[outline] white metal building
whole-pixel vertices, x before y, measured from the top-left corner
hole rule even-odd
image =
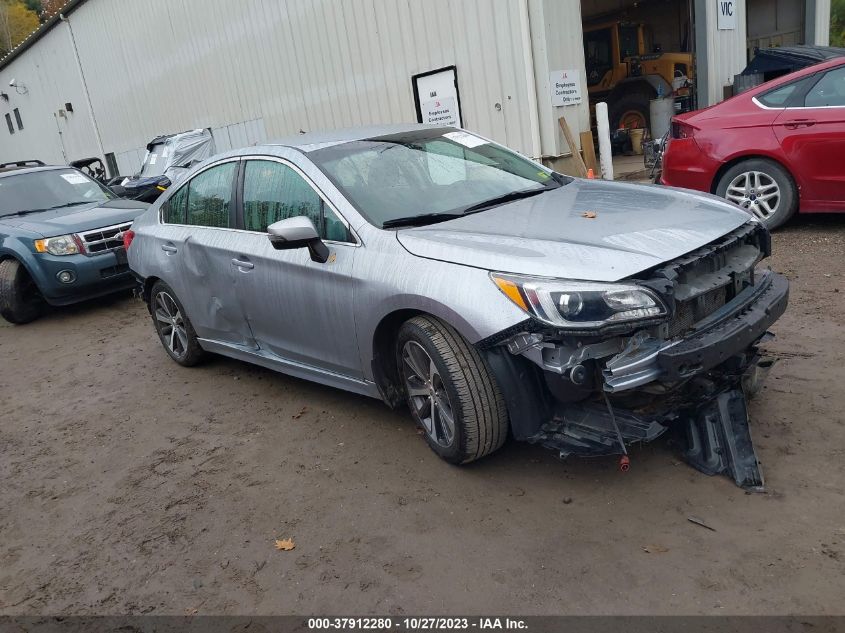
[[[140,165],[146,143],[159,134],[211,127],[219,151],[309,130],[417,120],[425,109],[460,117],[461,124],[527,154],[553,161],[570,154],[556,121],[564,115],[575,134],[589,129],[590,118],[584,74],[582,14],[633,4],[633,0],[232,0],[145,0],[71,0],[64,10],[0,62],[0,162],[24,159],[61,163],[91,156],[113,156],[119,174],[132,174]],[[700,106],[722,99],[723,89],[746,64],[750,34],[760,39],[800,31],[807,43],[827,44],[830,0],[688,0],[694,13]],[[569,77],[573,105],[553,105],[551,72]],[[774,30],[757,26],[775,10]],[[729,4],[731,21],[717,17]]]

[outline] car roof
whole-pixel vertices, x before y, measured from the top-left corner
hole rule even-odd
[[[755,56],[760,55],[772,57],[792,59],[804,61],[810,63],[845,56],[845,48],[832,47],[828,46],[796,45],[797,46],[766,48],[764,49],[758,49]]]
[[[50,165],[24,166],[10,165],[0,169],[0,177],[36,172],[43,171],[47,171],[59,169],[75,169],[66,165]]]
[[[798,79],[845,65],[845,57],[835,57],[819,63],[811,65],[788,74],[783,75],[739,94],[738,97],[753,97],[770,90],[789,83]]]
[[[413,124],[406,123],[372,126],[366,126],[317,132],[310,132],[275,140],[261,144],[269,146],[284,146],[306,152],[330,145],[362,140],[422,130],[428,130],[441,129],[434,126],[417,123]]]

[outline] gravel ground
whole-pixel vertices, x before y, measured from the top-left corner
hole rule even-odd
[[[792,302],[768,348],[778,359],[763,393],[751,406],[753,432],[768,484],[768,494],[747,495],[725,478],[708,478],[687,467],[663,442],[634,450],[630,472],[619,474],[614,458],[560,462],[540,448],[510,443],[493,457],[460,469],[438,461],[418,436],[405,413],[388,411],[381,403],[218,357],[194,370],[177,367],[160,348],[143,305],[126,295],[57,311],[26,327],[0,326],[0,614],[280,614],[284,613],[753,614],[842,614],[845,565],[845,430],[843,426],[845,217],[802,219],[776,234],[772,266],[792,278]],[[274,540],[291,538],[296,546],[292,551],[276,551]],[[715,532],[687,521],[690,514],[702,518]]]

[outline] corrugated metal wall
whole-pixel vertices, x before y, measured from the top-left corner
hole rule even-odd
[[[60,163],[75,159],[100,155],[69,33],[65,24],[60,24],[45,35],[36,45],[8,66],[0,70],[0,89],[9,96],[9,101],[0,101],[0,161],[39,159],[45,162]],[[5,113],[13,113],[15,107],[19,110],[24,128],[10,135],[6,127]],[[26,94],[21,94],[8,84],[13,79],[25,86]],[[65,110],[65,103],[71,103],[73,113]]]
[[[520,31],[520,2],[503,0],[241,0],[235,4],[227,0],[152,0],[142,3],[90,0],[69,16],[105,151],[117,153],[124,170],[142,155],[139,150],[154,135],[200,127],[225,128],[230,147],[308,130],[416,120],[411,75],[453,64],[457,66],[464,125],[526,153],[531,152],[531,130],[527,113],[530,85],[524,69],[525,44]]]
[[[695,8],[697,59],[699,75],[702,79],[699,83],[699,107],[721,102],[724,98],[724,86],[732,85],[734,76],[742,71],[747,64],[746,51],[747,30],[746,25],[746,0],[734,0],[734,10],[737,17],[735,30],[718,30],[717,25],[717,13],[719,0],[696,0]],[[702,65],[706,65],[706,73],[701,73]]]

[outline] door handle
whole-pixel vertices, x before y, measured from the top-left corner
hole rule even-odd
[[[175,253],[177,252],[177,248],[173,246],[169,245],[162,245],[161,248],[164,252],[169,253]]]
[[[236,266],[243,269],[250,270],[254,269],[254,264],[248,261],[241,260],[234,257],[231,261]]]
[[[796,119],[785,122],[784,125],[787,129],[796,129],[802,127],[811,127],[815,125],[817,121],[810,119]]]

